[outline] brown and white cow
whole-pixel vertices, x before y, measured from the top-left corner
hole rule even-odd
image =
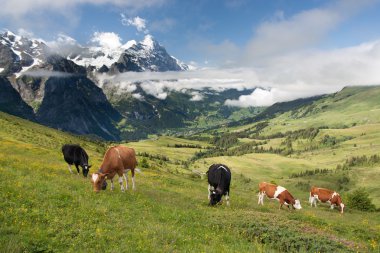
[[[291,205],[294,209],[300,209],[302,208],[299,200],[294,198],[290,193],[288,190],[281,186],[277,186],[277,185],[265,182],[261,182],[260,184],[259,182],[259,197],[258,204],[264,205],[263,204],[265,194],[268,198],[273,199],[277,199],[280,203],[279,209],[281,209],[284,204],[288,206],[289,209]]]
[[[335,205],[340,207],[341,211],[342,214],[345,206],[342,202],[341,196],[336,192],[328,189],[315,187],[313,186],[310,191],[310,195],[309,200],[312,208],[313,204],[316,207],[317,200],[324,203],[328,203],[331,205],[331,209],[334,209]]]
[[[137,163],[136,157],[134,149],[123,146],[115,146],[108,149],[104,156],[103,161],[97,173],[92,174],[91,181],[95,192],[99,192],[101,190],[105,190],[107,185],[106,179],[110,179],[111,183],[111,190],[115,189],[114,188],[113,179],[116,174],[119,176],[119,183],[122,191],[126,191],[123,185],[123,177],[125,180],[127,190],[128,188],[128,178],[127,174],[128,170],[131,170],[132,178],[132,187],[135,191],[135,182],[134,180],[135,170]]]

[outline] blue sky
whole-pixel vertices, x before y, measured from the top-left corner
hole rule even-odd
[[[140,17],[146,21],[146,28],[161,44],[165,45],[170,53],[185,61],[196,61],[201,64],[207,61],[215,65],[219,59],[213,60],[214,55],[208,55],[208,51],[218,53],[215,47],[222,46],[225,42],[240,48],[246,47],[249,42],[255,35],[258,29],[263,23],[270,22],[274,23],[290,19],[300,13],[316,9],[327,9],[334,5],[354,5],[357,10],[342,20],[331,25],[331,29],[318,39],[306,46],[316,48],[337,48],[351,46],[367,41],[375,40],[380,37],[378,26],[380,22],[380,7],[378,1],[334,1],[316,0],[304,1],[296,0],[292,1],[278,0],[267,1],[233,0],[194,0],[190,1],[170,0],[141,0],[139,6],[133,3],[138,1],[105,0],[55,1],[42,0],[39,5],[30,0],[12,0],[14,5],[9,4],[8,11],[6,2],[4,9],[0,11],[0,27],[16,31],[21,28],[33,33],[37,37],[43,38],[48,41],[54,39],[58,33],[64,33],[76,39],[82,44],[89,42],[94,32],[116,32],[124,42],[133,39],[139,40],[144,36],[144,32],[138,32],[135,27],[122,25],[121,14],[128,18]],[[25,10],[21,9],[14,6],[24,6]]]
[[[256,0],[99,0],[4,0],[0,10],[0,28],[8,29],[50,42],[56,40],[59,34],[65,34],[76,39],[79,43],[84,44],[94,41],[94,35],[101,35],[106,32],[118,34],[110,39],[121,38],[123,44],[132,39],[140,40],[148,33],[152,35],[174,56],[187,63],[197,64],[199,71],[184,74],[170,73],[155,73],[155,79],[174,79],[181,75],[189,86],[194,85],[188,81],[194,79],[199,87],[210,85],[228,85],[239,88],[260,87],[265,89],[234,101],[230,101],[231,105],[245,106],[254,105],[267,105],[275,102],[337,91],[346,85],[363,85],[380,84],[380,0],[274,0],[268,1]],[[138,79],[138,74],[134,74],[133,79]],[[165,83],[160,86],[164,87],[171,84]]]

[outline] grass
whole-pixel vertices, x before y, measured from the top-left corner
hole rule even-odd
[[[342,129],[322,129],[313,142],[318,143],[326,134],[338,138],[351,136],[332,147],[319,146],[312,151],[305,151],[306,139],[294,144],[295,152],[288,156],[266,153],[216,157],[201,159],[189,164],[189,160],[200,149],[196,148],[174,148],[174,144],[199,145],[204,148],[211,147],[209,143],[165,136],[143,141],[126,143],[140,153],[144,152],[154,155],[165,155],[169,161],[146,157],[149,166],[136,175],[137,190],[123,193],[116,186],[114,192],[104,191],[98,194],[93,193],[89,180],[69,173],[60,151],[61,145],[65,143],[78,143],[85,147],[90,156],[90,162],[93,166],[92,172],[99,167],[104,152],[110,143],[97,142],[74,136],[0,113],[0,217],[0,252],[223,252],[378,252],[380,237],[380,217],[377,212],[361,212],[347,208],[343,216],[336,210],[330,210],[328,205],[321,204],[315,209],[308,205],[308,188],[314,184],[331,188],[342,187],[343,201],[345,195],[360,186],[365,185],[375,203],[379,207],[379,165],[368,167],[359,166],[346,171],[334,171],[326,175],[321,174],[296,178],[288,178],[293,173],[320,168],[333,169],[352,155],[371,155],[377,153],[380,139],[376,110],[373,117],[365,123]],[[225,163],[232,169],[231,207],[223,205],[213,208],[207,206],[207,181],[192,173],[193,170],[205,171],[213,163]],[[286,187],[296,197],[300,198],[303,208],[299,211],[278,210],[278,202],[265,199],[265,206],[257,206],[257,184],[261,181],[273,181]],[[282,115],[270,121],[269,127],[264,129],[263,134],[299,129],[337,115],[332,113],[323,115],[318,113],[305,120]],[[351,116],[360,114],[354,121],[365,115],[366,110],[376,108],[377,103],[359,105],[357,114],[353,110],[342,105],[332,105],[332,111],[343,111]],[[268,139],[265,147],[279,147],[283,139]],[[254,125],[235,127],[229,131],[240,131]],[[347,90],[348,99],[356,99],[353,90]],[[339,180],[346,175],[350,181],[341,186]],[[246,138],[240,140],[241,145],[254,139]],[[304,120],[311,123],[297,125]],[[336,121],[332,120],[327,122],[335,125]],[[334,103],[343,103],[342,99]],[[340,95],[332,99],[340,99]]]

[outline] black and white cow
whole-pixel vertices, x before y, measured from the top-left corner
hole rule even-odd
[[[208,193],[209,205],[215,205],[220,202],[221,202],[222,198],[224,195],[228,206],[229,204],[230,185],[231,179],[231,174],[230,170],[226,165],[220,164],[214,164],[209,167],[209,170],[207,171],[208,179]]]
[[[78,167],[79,166],[83,167],[82,168],[83,176],[87,177],[91,165],[88,164],[88,156],[85,150],[81,147],[78,145],[66,144],[62,146],[62,151],[64,158],[64,159],[68,164],[69,169],[72,174],[73,172],[70,166],[74,164],[76,167],[79,176],[80,171]]]

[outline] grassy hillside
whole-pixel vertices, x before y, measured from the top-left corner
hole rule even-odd
[[[143,172],[136,175],[137,190],[124,193],[116,186],[114,192],[106,191],[97,194],[93,193],[89,180],[69,173],[59,149],[63,143],[78,143],[85,147],[95,168],[99,166],[107,144],[90,141],[28,122],[0,112],[0,231],[0,252],[195,252],[286,252],[379,251],[380,219],[378,213],[368,213],[348,209],[344,216],[324,205],[312,210],[306,203],[307,192],[295,186],[296,180],[287,178],[289,174],[313,167],[314,162],[306,158],[285,156],[275,154],[253,153],[236,157],[217,157],[192,160],[196,153],[210,151],[213,145],[207,142],[168,137],[126,144],[140,153],[138,159]],[[207,182],[192,171],[197,170],[204,171],[213,161],[224,162],[232,168],[231,207],[223,205],[213,208],[207,206]],[[302,202],[304,208],[300,211],[278,210],[277,202],[266,200],[264,208],[257,206],[257,183],[261,180],[274,180],[290,189]],[[369,135],[364,135],[358,145],[364,145]]]

